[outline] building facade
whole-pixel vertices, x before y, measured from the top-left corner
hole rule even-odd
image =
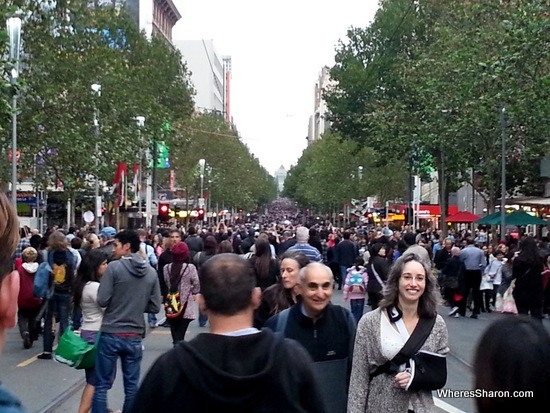
[[[321,138],[321,137],[330,127],[330,123],[327,119],[328,109],[326,102],[323,98],[323,94],[327,87],[334,85],[334,82],[330,78],[329,68],[325,66],[322,69],[314,88],[314,114],[309,118],[308,133],[308,145]]]
[[[278,192],[282,192],[284,188],[284,182],[286,178],[287,174],[287,172],[285,168],[281,164],[281,167],[275,171],[275,177],[277,185]]]
[[[89,0],[90,6],[103,6],[126,7],[135,20],[139,27],[140,31],[143,30],[149,39],[154,35],[163,37],[167,42],[172,43],[172,30],[177,21],[182,17],[172,0]]]
[[[227,56],[221,56],[215,51],[213,40],[178,40],[174,41],[175,47],[179,49],[190,73],[191,81],[196,93],[195,98],[195,111],[202,113],[207,113],[211,112],[221,114],[229,123],[231,114],[230,109],[230,88],[231,58]]]

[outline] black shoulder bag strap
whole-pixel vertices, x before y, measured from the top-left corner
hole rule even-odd
[[[425,342],[432,330],[436,320],[436,316],[431,318],[420,318],[418,323],[413,332],[403,347],[393,359],[378,367],[370,376],[371,379],[376,376],[383,373],[388,373],[390,374],[397,373],[397,368],[408,361],[412,356],[418,352]]]

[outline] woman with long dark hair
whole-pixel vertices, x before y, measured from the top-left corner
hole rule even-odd
[[[255,250],[254,255],[249,259],[255,271],[257,285],[263,291],[270,286],[276,283],[280,274],[279,265],[277,259],[272,256],[270,242],[264,238],[258,238],[255,242]]]
[[[94,343],[101,326],[104,310],[97,303],[97,295],[101,277],[107,266],[107,253],[99,249],[91,249],[84,257],[78,269],[73,291],[73,300],[75,308],[80,308],[82,313],[81,337],[89,343]],[[83,391],[79,408],[77,413],[86,413],[90,411],[94,392],[95,382],[95,367],[85,369],[86,379],[86,385]]]
[[[520,242],[519,249],[519,253],[513,262],[512,272],[515,283],[513,294],[518,313],[528,315],[542,322],[542,314],[543,300],[544,296],[542,279],[543,263],[536,241],[533,237],[527,237]]]
[[[261,304],[255,313],[254,324],[255,328],[262,328],[267,319],[281,311],[294,305],[298,300],[296,288],[300,281],[299,274],[301,269],[306,266],[310,262],[307,256],[298,251],[291,250],[286,252],[281,256],[280,267],[280,281],[267,288],[263,291]]]

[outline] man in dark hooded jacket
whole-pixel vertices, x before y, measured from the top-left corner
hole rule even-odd
[[[286,339],[266,329],[258,330],[252,327],[253,315],[261,300],[261,292],[256,283],[253,269],[248,262],[237,255],[225,253],[213,256],[200,269],[201,292],[197,297],[199,308],[207,313],[211,328],[211,333],[202,333],[189,342],[183,341],[156,361],[141,384],[131,413],[148,413],[186,411],[250,413],[254,412],[273,413],[279,412],[292,413],[321,413],[326,412],[313,371],[313,362],[306,350],[294,340]]]

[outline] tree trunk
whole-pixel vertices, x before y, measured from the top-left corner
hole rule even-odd
[[[448,228],[446,220],[447,216],[448,197],[447,184],[447,180],[445,168],[445,157],[443,151],[440,151],[440,166],[438,169],[438,183],[439,189],[438,193],[440,208],[440,227],[441,233],[439,237],[446,238],[448,234]]]

